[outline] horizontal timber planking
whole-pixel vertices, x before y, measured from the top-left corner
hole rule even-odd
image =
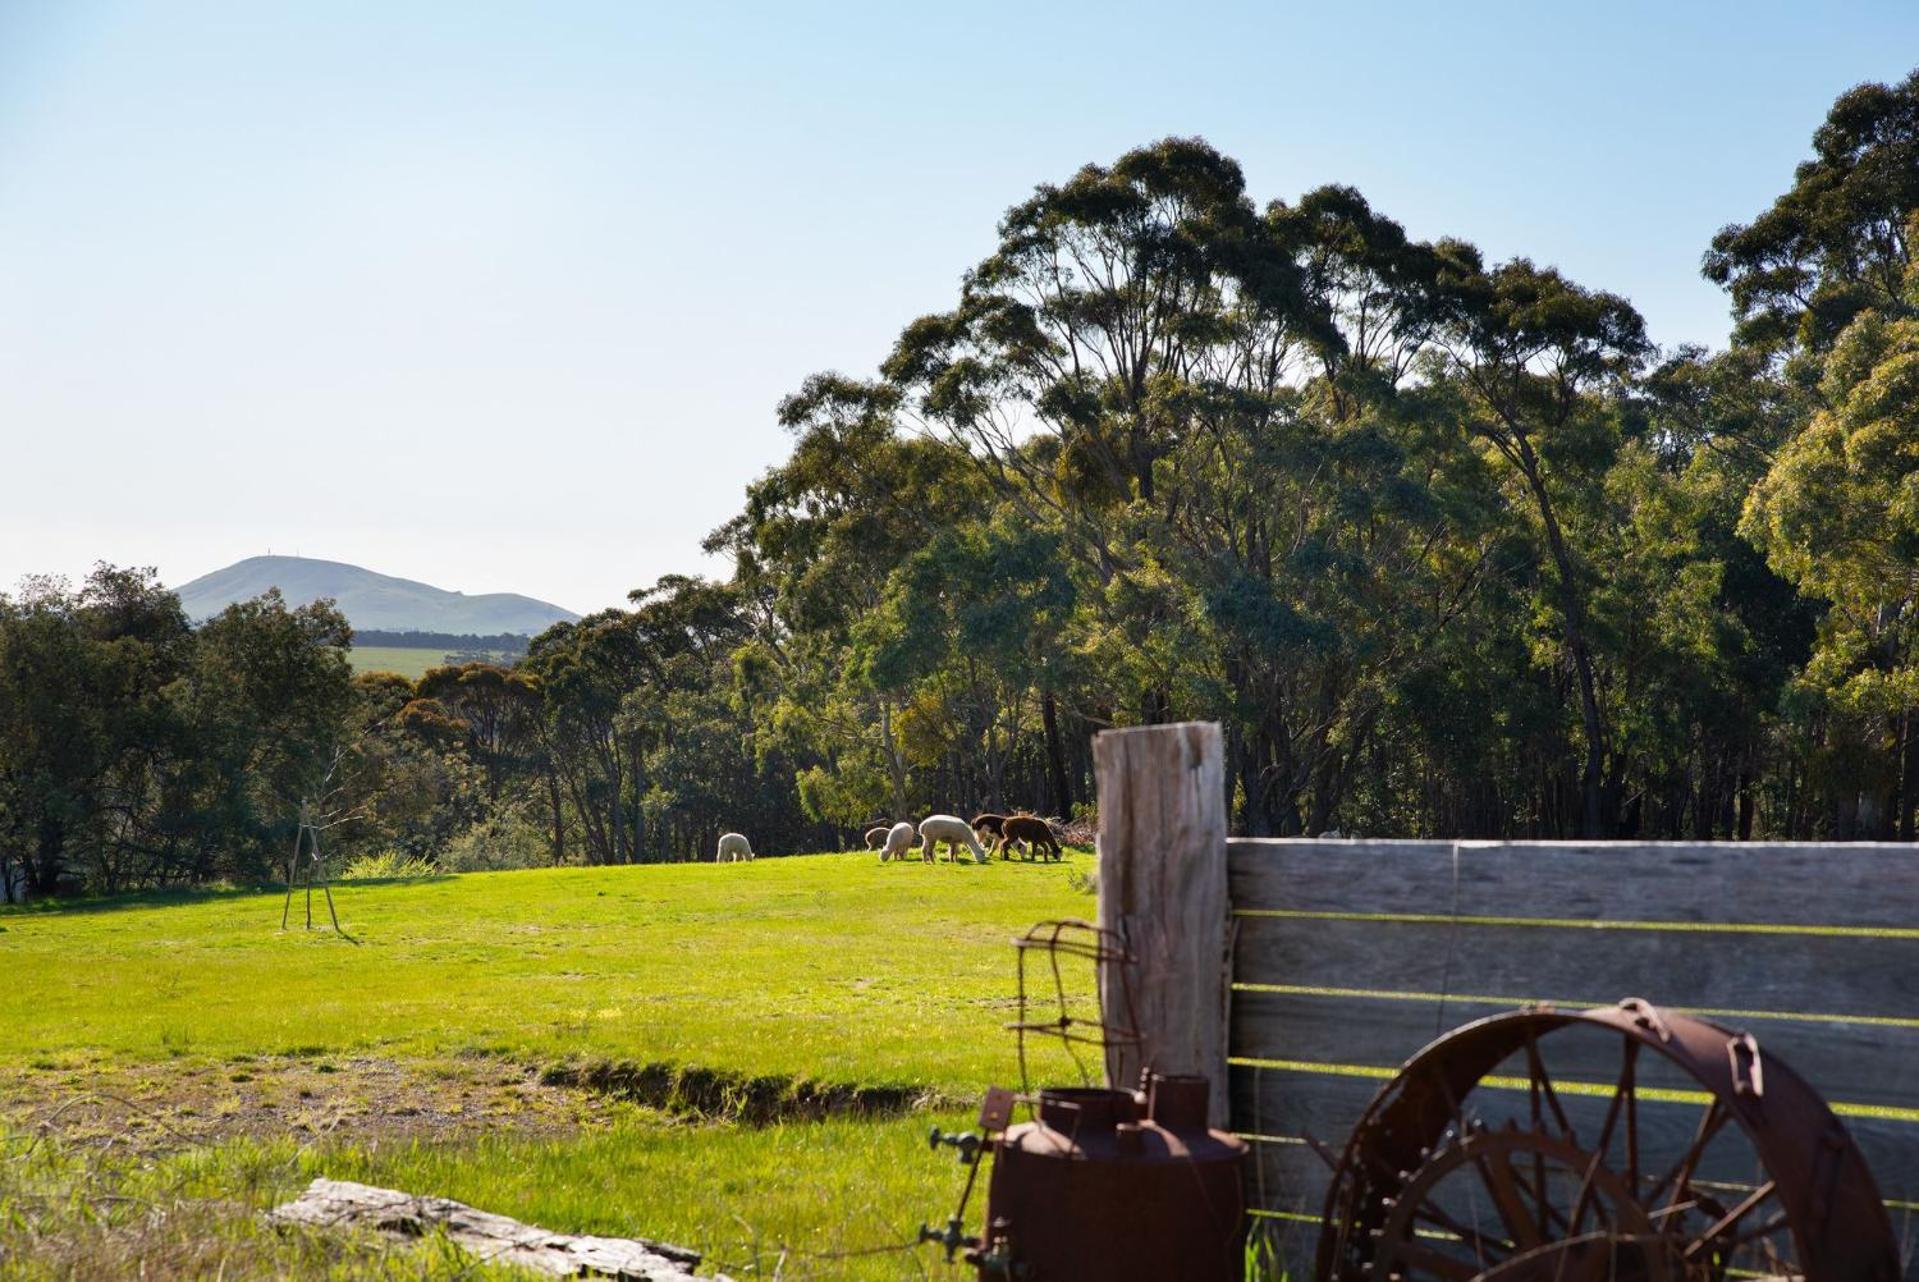
[[[1452,842],[1413,841],[1234,840],[1228,843],[1229,896],[1236,912],[1261,909],[1450,917],[1457,915],[1568,921],[1629,921],[1888,928],[1919,936],[1919,848],[1898,843],[1794,844],[1460,842],[1456,889]]]
[[[1450,999],[1445,1003],[1317,992],[1240,991],[1235,994],[1232,1057],[1397,1067],[1440,1033],[1480,1018],[1514,1009],[1515,1003]],[[1844,1119],[1890,1111],[1903,1120],[1919,1123],[1919,1029],[1791,1021],[1716,1021],[1752,1031],[1766,1058],[1781,1060],[1816,1088]],[[1612,1083],[1619,1069],[1617,1042],[1575,1030],[1565,1030],[1545,1040],[1547,1068],[1556,1080]],[[1674,1066],[1650,1056],[1642,1066],[1639,1080],[1651,1086],[1691,1089],[1694,1085]],[[1589,1003],[1567,1003],[1562,1009],[1578,1009]]]
[[[1382,1080],[1440,1032],[1540,999],[1573,1009],[1638,996],[1754,1032],[1763,1050],[1791,1065],[1834,1104],[1872,1167],[1904,1239],[1919,1218],[1919,848],[1894,844],[1529,843],[1242,840],[1228,843],[1229,896],[1235,920],[1230,1095],[1234,1128],[1261,1136],[1255,1199],[1292,1254],[1296,1275],[1309,1259],[1326,1182],[1326,1164],[1298,1139],[1310,1134],[1337,1151]],[[1567,1100],[1569,1113],[1597,1121],[1617,1068],[1597,1046],[1548,1053],[1555,1080],[1588,1082],[1591,1095]],[[1647,1137],[1689,1135],[1700,1104],[1647,1100]],[[1654,1068],[1641,1084],[1683,1090],[1689,1085],[1676,1070]]]
[[[1625,996],[1641,996],[1661,1004],[1739,1013],[1720,1022],[1775,1015],[1844,1017],[1919,1030],[1919,939],[1823,936],[1754,936],[1642,930],[1574,930],[1493,925],[1313,918],[1242,917],[1236,926],[1236,978],[1311,987],[1478,995],[1515,1003],[1545,1000],[1572,1006],[1608,1005]]]

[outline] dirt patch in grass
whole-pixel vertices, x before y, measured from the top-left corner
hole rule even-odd
[[[748,1075],[695,1066],[615,1061],[558,1063],[537,1069],[486,1056],[415,1062],[378,1057],[282,1055],[144,1065],[46,1065],[0,1079],[0,1125],[19,1133],[46,1133],[75,1144],[103,1143],[161,1154],[233,1139],[358,1143],[414,1139],[445,1141],[506,1132],[529,1137],[570,1135],[640,1109],[690,1121],[721,1121],[755,1127],[832,1118],[882,1118],[957,1106],[935,1090],[815,1081],[777,1075]]]
[[[757,1126],[840,1117],[878,1118],[953,1106],[952,1102],[931,1091],[901,1087],[819,1082],[778,1075],[752,1076],[699,1067],[654,1063],[598,1062],[557,1064],[543,1069],[538,1076],[541,1085],[582,1091],[673,1114]]]
[[[137,1066],[46,1067],[0,1077],[0,1122],[17,1131],[44,1131],[74,1143],[106,1142],[152,1152],[169,1152],[234,1138],[361,1141],[417,1138],[446,1140],[503,1130],[527,1135],[564,1134],[599,1123],[619,1106],[616,1096],[568,1088],[531,1069],[485,1057],[411,1063],[378,1057],[257,1056],[228,1060]]]

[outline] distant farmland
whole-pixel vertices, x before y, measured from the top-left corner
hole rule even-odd
[[[419,680],[430,668],[446,664],[451,651],[443,647],[356,646],[349,651],[350,663],[356,672],[384,671],[397,673],[412,680]],[[517,656],[492,651],[488,657],[499,663],[510,664]],[[463,660],[472,657],[471,651],[460,651]]]

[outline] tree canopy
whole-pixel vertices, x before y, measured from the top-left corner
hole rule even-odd
[[[1103,727],[1193,717],[1224,726],[1231,821],[1240,832],[1459,836],[1913,838],[1919,805],[1919,277],[1919,73],[1897,85],[1863,85],[1838,99],[1785,193],[1712,239],[1703,271],[1726,288],[1737,329],[1726,351],[1658,350],[1629,300],[1524,257],[1494,262],[1461,238],[1422,242],[1348,186],[1256,203],[1238,164],[1199,138],[1166,138],[1046,185],[1011,210],[945,310],[908,322],[869,376],[817,373],[778,407],[792,445],[704,544],[732,565],[724,582],[669,575],[616,608],[548,629],[516,664],[450,664],[419,680],[349,674],[338,612],[261,598],[193,629],[149,573],[103,568],[79,588],[34,581],[0,603],[0,872],[42,890],[262,874],[297,807],[323,797],[350,849],[394,846],[468,867],[511,858],[614,862],[691,857],[730,827],[772,852],[847,845],[866,823],[979,807],[1069,815],[1092,800],[1089,736]]]

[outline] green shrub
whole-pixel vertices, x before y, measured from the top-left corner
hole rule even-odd
[[[415,878],[434,875],[441,871],[433,862],[417,856],[411,856],[389,849],[377,853],[357,856],[350,861],[340,875],[342,880],[377,880]]]
[[[438,866],[445,872],[494,871],[544,867],[551,863],[551,851],[548,834],[544,829],[510,816],[493,818],[474,825],[449,841],[439,853]]]

